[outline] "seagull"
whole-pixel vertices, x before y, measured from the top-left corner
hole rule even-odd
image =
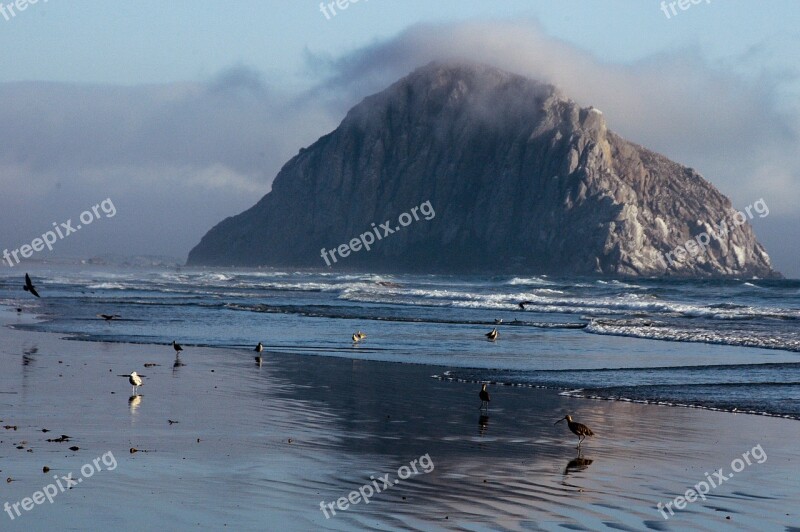
[[[30,293],[38,298],[40,296],[36,290],[28,274],[26,272],[25,277],[25,284],[23,288],[26,292],[30,292]]]
[[[136,392],[138,387],[143,385],[142,377],[138,375],[136,371],[133,371],[129,376],[129,382],[133,387],[132,395],[137,395]]]
[[[479,396],[481,400],[481,405],[478,409],[483,409],[484,407],[488,410],[490,400],[490,396],[487,390],[487,384],[483,383],[482,386],[480,393],[479,391]]]
[[[485,335],[488,339],[493,341],[497,339],[499,335],[497,328],[493,328],[490,332],[485,334]]]
[[[173,341],[172,344],[173,347],[177,355],[180,351],[184,350],[183,349],[180,345],[175,342],[177,341]]]
[[[256,362],[259,367],[262,365],[262,360],[261,353],[263,350],[263,346],[261,342],[259,342],[255,348],[254,351],[258,353],[259,354],[255,357],[254,357]]]
[[[564,420],[566,420],[569,428],[572,433],[579,437],[579,441],[578,448],[586,436],[592,436],[594,435],[593,431],[583,424],[579,423],[573,421],[570,415],[566,415],[565,417],[559,420],[554,424],[556,424]]]
[[[98,314],[97,316],[102,318],[107,321],[110,321],[116,319],[114,318],[118,318],[122,317],[118,315]]]
[[[499,324],[498,325],[503,323],[503,319],[501,318],[499,319],[495,319],[494,322],[495,324]]]
[[[533,302],[531,301],[523,301],[519,303],[518,304],[518,305],[521,310],[525,310],[525,305],[531,304]]]

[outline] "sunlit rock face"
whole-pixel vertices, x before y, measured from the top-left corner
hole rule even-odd
[[[730,201],[696,172],[618,136],[607,128],[605,115],[594,107],[582,108],[552,86],[482,65],[431,63],[353,107],[338,128],[292,158],[277,175],[271,191],[249,210],[227,219],[211,229],[189,255],[188,264],[327,268],[383,271],[570,274],[644,276],[774,276],[768,256],[747,224],[735,225]],[[322,258],[321,249],[333,250],[389,220],[393,233],[385,234],[367,249]],[[428,201],[436,216],[418,219],[396,231],[398,216]],[[710,229],[715,235],[703,246],[686,246],[687,241],[702,242]],[[721,221],[726,221],[727,233],[717,231]]]

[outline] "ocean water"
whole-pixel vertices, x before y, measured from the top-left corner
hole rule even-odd
[[[65,334],[76,340],[152,344],[154,357],[173,360],[172,339],[184,345],[183,361],[192,360],[192,346],[209,346],[228,350],[237,357],[263,342],[265,358],[287,353],[432,365],[431,378],[553,388],[566,395],[736,411],[800,419],[800,280],[619,280],[583,278],[349,274],[302,271],[212,269],[116,269],[87,266],[36,266],[29,269],[42,297],[38,300],[21,290],[24,271],[5,269],[0,274],[0,304],[35,314],[41,321],[17,327]],[[368,338],[355,345],[350,338],[357,329],[365,332]],[[500,337],[492,343],[483,336],[497,325]],[[101,313],[121,315],[110,323],[97,317]],[[519,301],[531,301],[523,311]]]

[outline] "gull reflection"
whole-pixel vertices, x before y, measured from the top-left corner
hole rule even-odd
[[[142,395],[133,395],[129,398],[128,402],[131,414],[135,414],[142,400]]]

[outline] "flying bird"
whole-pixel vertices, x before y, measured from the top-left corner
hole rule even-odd
[[[490,400],[490,396],[487,390],[487,384],[484,383],[479,393],[479,397],[481,400],[481,404],[479,409],[483,409],[484,407],[488,410]]]
[[[177,355],[180,351],[184,350],[183,349],[180,345],[175,342],[177,341],[173,341],[172,344],[173,347]]]
[[[499,335],[497,328],[493,328],[490,332],[485,334],[485,335],[488,339],[493,341],[497,339]]]
[[[30,292],[30,293],[38,298],[40,296],[36,290],[28,274],[26,272],[25,277],[25,284],[23,288],[26,292]]]
[[[122,317],[119,315],[114,315],[102,314],[98,314],[97,316],[102,318],[107,321],[109,321]]]
[[[570,415],[566,415],[565,417],[559,420],[554,425],[564,420],[566,420],[569,428],[572,433],[579,437],[579,441],[578,446],[579,447],[586,436],[592,436],[594,435],[593,431],[583,424],[573,421]]]

